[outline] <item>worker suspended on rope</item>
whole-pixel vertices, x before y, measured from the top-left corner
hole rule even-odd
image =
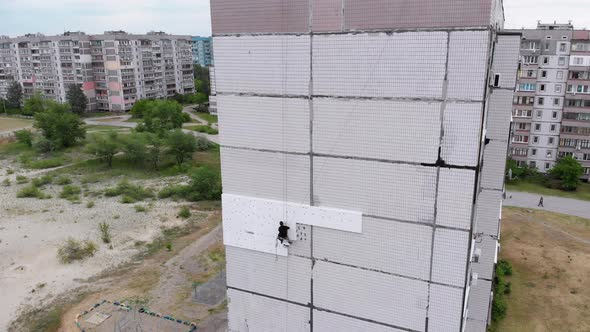
[[[278,239],[283,245],[288,246],[293,242],[289,240],[288,235],[288,229],[289,231],[290,227],[284,225],[283,221],[281,221],[278,230]]]

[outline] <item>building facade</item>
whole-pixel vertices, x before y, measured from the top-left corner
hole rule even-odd
[[[587,31],[576,31],[572,24],[543,24],[539,23],[537,29],[520,30],[523,36],[520,53],[520,68],[517,89],[513,104],[513,136],[510,146],[510,156],[520,164],[533,167],[543,173],[549,171],[560,157],[572,155],[581,162],[585,170],[585,179],[590,173],[590,128],[590,117],[585,115],[590,104],[585,102],[590,96],[588,89],[588,75],[590,62],[586,63],[589,54],[584,47],[589,41]]]
[[[516,80],[521,34],[503,32],[503,2],[494,0],[461,1],[391,0],[308,1],[304,0],[263,1],[213,0],[211,5],[215,61],[215,80],[220,131],[223,192],[223,228],[226,247],[229,331],[456,331],[485,332],[489,318],[493,272],[497,255],[500,218],[512,104]],[[276,239],[280,220],[287,224],[291,246],[286,246]]]
[[[197,64],[203,67],[208,67],[214,65],[213,56],[213,41],[212,37],[200,37],[192,37],[192,42],[193,60],[194,64]]]
[[[128,111],[136,101],[145,98],[166,98],[176,94],[194,93],[191,41],[189,36],[175,36],[154,32],[143,35],[134,35],[119,31],[110,31],[100,35],[87,35],[81,32],[68,32],[60,36],[28,35],[21,37],[0,39],[0,97],[5,97],[5,87],[14,80],[22,85],[25,99],[38,91],[46,98],[65,103],[66,88],[73,83],[79,85],[89,99],[88,111]]]

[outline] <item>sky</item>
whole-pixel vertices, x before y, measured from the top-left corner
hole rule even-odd
[[[143,33],[153,30],[175,34],[198,35],[207,36],[211,34],[209,0],[0,0],[0,35],[18,36],[27,33],[41,32],[46,35],[52,35],[70,31],[83,31],[90,34],[103,32],[107,30],[124,30],[131,33]],[[590,28],[590,0],[504,0],[506,15],[506,28],[534,28],[538,19],[544,22],[556,21],[566,23],[571,19],[577,28]]]

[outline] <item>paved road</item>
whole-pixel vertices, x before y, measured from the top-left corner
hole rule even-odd
[[[96,125],[109,126],[131,128],[135,128],[138,124],[134,122],[124,122],[131,118],[131,115],[121,115],[119,116],[113,116],[97,118],[90,118],[84,119],[84,122],[89,125]],[[219,144],[219,135],[209,135],[204,133],[200,133],[192,130],[183,129],[184,133],[189,133],[195,136],[205,137],[212,142]],[[197,121],[201,124],[205,125],[208,123],[195,115],[191,112],[192,106],[188,106],[183,109],[183,112],[189,114],[191,118]],[[111,119],[114,121],[100,121],[102,120],[106,120]]]
[[[551,196],[544,196],[544,208],[538,207],[539,200],[542,195],[522,192],[507,192],[506,198],[504,201],[504,206],[511,206],[535,209],[541,209],[553,212],[561,213],[580,217],[590,219],[590,201],[584,201],[573,199]]]

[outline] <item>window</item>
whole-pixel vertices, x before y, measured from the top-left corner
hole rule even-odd
[[[590,154],[588,154],[584,153],[582,158],[585,162],[586,161],[590,160]]]
[[[576,139],[563,138],[561,139],[560,140],[560,145],[561,147],[565,147],[576,148],[578,143],[578,140]]]
[[[553,119],[557,119],[558,113],[559,112],[553,111],[552,113],[552,117]]]
[[[583,65],[584,61],[584,58],[580,57],[574,57],[573,60],[573,64],[576,65]]]
[[[553,105],[555,106],[559,106],[560,104],[560,99],[558,98],[554,98],[554,100]]]
[[[536,76],[535,77],[535,72],[532,70],[528,70],[526,73],[526,77],[531,78],[535,78]]]
[[[560,43],[560,49],[559,47],[560,52],[566,52],[566,50],[567,44],[565,43]]]
[[[535,131],[540,131],[541,129],[541,124],[535,124]]]
[[[550,163],[545,163],[545,169],[550,169]]]
[[[548,158],[552,158],[552,151],[548,150],[546,153],[546,157]]]
[[[558,65],[562,66],[565,65],[565,59],[567,58],[563,57],[559,57],[558,61]]]
[[[539,141],[539,137],[538,136],[534,136],[533,139],[533,143],[538,143]]]
[[[562,85],[560,84],[556,84],[554,90],[555,88],[555,93],[561,93],[562,91]],[[555,104],[557,105],[560,103]]]
[[[514,117],[526,117],[530,118],[532,114],[532,111],[530,110],[521,110],[515,109],[517,110],[513,110],[513,112],[512,112]]]
[[[584,168],[584,174],[588,175],[589,173],[590,175],[590,168]]]
[[[563,79],[563,71],[558,71],[557,74],[557,79]]]
[[[546,78],[547,76],[547,71],[543,70],[542,72],[541,70],[541,76],[542,78]]]
[[[590,140],[581,140],[580,143],[580,147],[583,149],[589,149],[590,147]]]
[[[544,105],[544,98],[542,97],[538,97],[538,101],[537,99],[538,105]]]
[[[556,125],[554,124],[552,124],[550,128],[551,131],[554,132],[556,131]]]
[[[539,45],[537,41],[526,41],[522,43],[521,48],[524,49],[533,50],[537,50],[539,49]]]
[[[494,79],[494,81],[493,86],[495,87],[499,87],[500,85],[500,74],[495,74]]]
[[[530,83],[523,83],[519,85],[519,91],[536,91],[536,84]],[[495,84],[494,86],[496,86]]]
[[[540,91],[545,91],[545,86],[546,88],[545,84],[541,84],[540,87]]]
[[[538,62],[538,56],[525,56],[524,59],[524,63],[527,64],[537,64]]]
[[[549,57],[543,57],[543,64],[548,64],[549,62]]]
[[[566,92],[571,93],[572,93],[574,88],[573,89],[573,85],[567,85],[567,89]]]
[[[534,161],[530,161],[529,166],[532,168],[536,168],[536,162]]]
[[[536,156],[537,152],[537,149],[532,149],[531,151],[531,155],[534,156]]]
[[[550,43],[545,43],[545,50],[549,50],[550,48]]]
[[[518,123],[517,126],[518,124],[518,129],[520,130],[524,130],[528,129],[526,127],[526,123]]]
[[[542,118],[542,113],[544,113],[540,110],[537,110],[536,113],[536,117],[538,118]]]
[[[529,141],[529,136],[520,135],[517,135],[513,136],[513,142],[516,143],[528,143]]]
[[[553,145],[554,143],[554,139],[555,138],[552,137],[548,138],[548,143],[549,145]]]

